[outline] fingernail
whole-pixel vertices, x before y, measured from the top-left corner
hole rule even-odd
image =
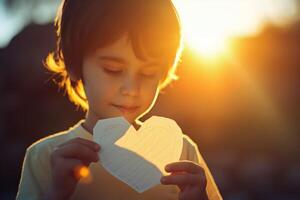
[[[161,179],[161,182],[165,182],[166,180],[165,176],[164,178],[163,176]]]

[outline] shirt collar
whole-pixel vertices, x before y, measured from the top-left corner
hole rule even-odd
[[[82,124],[85,120],[83,119],[81,120],[70,129],[72,129],[70,133],[75,137],[79,137],[90,140],[93,140],[93,135],[82,126]]]

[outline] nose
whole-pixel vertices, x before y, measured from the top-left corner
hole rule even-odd
[[[123,80],[123,83],[120,89],[121,89],[121,93],[122,95],[133,96],[137,96],[139,94],[140,90],[140,85],[139,81],[136,77],[132,76],[130,77],[128,77]]]

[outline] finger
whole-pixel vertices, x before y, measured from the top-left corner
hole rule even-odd
[[[88,176],[90,172],[89,171],[88,167],[89,163],[85,164],[79,160],[77,159],[65,159],[63,163],[60,167],[56,167],[60,170],[60,173],[66,173],[70,175],[71,177],[76,179],[77,180]]]
[[[73,139],[72,139],[68,141],[57,146],[57,147],[61,147],[67,145],[77,143],[79,143],[86,146],[86,147],[90,148],[95,151],[99,151],[100,149],[100,145],[96,143],[93,141],[92,141],[78,137]]]
[[[208,198],[205,198],[206,194],[205,196],[206,192],[199,192],[199,190],[194,190],[190,192],[180,191],[178,195],[178,200],[197,200],[195,199],[200,200],[208,200]]]
[[[77,159],[70,159],[60,158],[58,163],[53,169],[54,172],[55,170],[55,174],[58,174],[57,177],[65,177],[67,175],[72,177],[73,178],[74,178],[73,173],[74,169],[79,166],[83,166],[83,162]]]
[[[184,191],[187,186],[185,185],[176,185],[179,187],[180,191]]]
[[[192,195],[196,195],[194,193],[186,192],[182,191],[180,192],[179,192],[178,196],[178,200],[191,200],[196,198]]]
[[[72,144],[62,146],[56,150],[55,149],[54,156],[56,156],[66,158],[76,158],[82,161],[94,161],[94,162],[98,161],[99,157],[98,158],[98,153],[92,150],[84,145],[77,143],[70,143]]]
[[[186,185],[178,185],[178,186],[181,192],[182,191],[185,189]],[[186,172],[172,172],[171,175],[184,174],[186,174]]]
[[[73,170],[73,173],[76,179],[79,180],[79,179],[88,177],[90,175],[90,171],[88,167],[84,165],[80,165],[76,166]]]
[[[66,171],[70,174],[72,174],[75,168],[81,166],[85,165],[83,163],[83,162],[77,159],[63,159],[59,167],[56,167],[60,170],[63,171],[67,172]]]
[[[206,189],[205,188],[202,190],[187,189],[190,191],[180,191],[178,195],[178,199],[181,200],[209,200],[208,196],[207,195]]]
[[[183,186],[181,185],[204,185],[205,181],[205,177],[204,177],[199,174],[176,174],[178,175],[173,175],[165,176],[161,178],[161,183],[165,185],[177,185],[181,187]]]
[[[204,173],[204,171],[202,167],[196,163],[195,163],[191,161],[181,161],[177,162],[174,162],[167,165],[166,164],[165,170],[168,172],[178,172],[183,171],[194,174],[203,173]]]

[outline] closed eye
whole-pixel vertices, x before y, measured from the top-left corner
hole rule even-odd
[[[105,72],[113,74],[118,74],[122,72],[124,70],[122,68],[118,67],[104,65],[103,64],[102,68]]]
[[[141,75],[147,77],[155,77],[157,73],[157,70],[155,69],[148,69],[141,71]]]
[[[152,74],[146,74],[142,73],[141,75],[145,77],[151,78],[156,76],[156,73]]]

